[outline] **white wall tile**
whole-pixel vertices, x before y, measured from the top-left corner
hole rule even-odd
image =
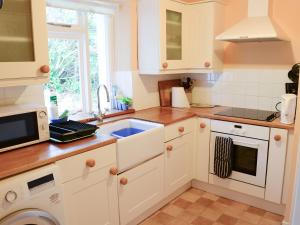
[[[196,82],[192,95],[195,102],[206,103],[237,107],[242,107],[266,110],[274,110],[275,105],[280,99],[281,95],[285,93],[285,83],[290,81],[287,75],[289,70],[288,69],[227,69],[221,74],[210,74],[209,76],[210,82],[206,81],[208,76],[200,77],[194,76],[193,78],[202,82]]]

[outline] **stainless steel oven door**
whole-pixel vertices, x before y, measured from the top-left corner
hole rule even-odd
[[[216,136],[229,137],[233,139],[233,145],[234,143],[233,151],[233,155],[232,162],[233,168],[232,175],[228,178],[238,181],[251,184],[262,187],[266,187],[266,175],[268,155],[268,141],[238,136],[226,134],[215,132],[211,132],[210,153],[210,173],[214,175],[214,164],[215,142]]]

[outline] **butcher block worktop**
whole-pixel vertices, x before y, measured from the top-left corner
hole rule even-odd
[[[84,139],[66,144],[55,144],[50,142],[46,142],[6,152],[0,154],[0,179],[4,178],[36,168],[43,166],[68,157],[88,151],[114,143],[116,143],[116,139],[108,136],[101,135],[101,125],[100,128],[100,134]],[[280,123],[279,118],[272,122],[261,121],[223,116],[215,115],[216,112],[226,109],[226,107],[204,108],[197,108],[183,109],[167,107],[157,107],[138,111],[133,113],[112,118],[105,119],[105,122],[111,122],[117,120],[128,118],[133,118],[140,119],[163,124],[166,126],[183,120],[199,116],[199,117],[248,124],[285,129],[293,129],[294,125],[288,125]]]
[[[6,152],[0,153],[0,179],[1,179],[36,168],[49,164],[53,163],[59,160],[82,153],[88,151],[108,145],[116,142],[115,138],[98,134],[94,136],[73,142],[65,144],[55,144],[50,142],[46,142],[29,146]]]

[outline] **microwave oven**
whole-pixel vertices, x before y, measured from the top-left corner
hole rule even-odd
[[[49,140],[50,137],[47,110],[46,107],[41,106],[27,105],[13,105],[9,106],[4,106],[0,107],[0,152],[2,152],[30,145]]]

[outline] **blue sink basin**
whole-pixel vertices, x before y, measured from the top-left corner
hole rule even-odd
[[[118,130],[111,133],[111,135],[117,138],[122,138],[134,135],[139,133],[144,132],[144,130],[135,128],[123,128],[125,129]]]

